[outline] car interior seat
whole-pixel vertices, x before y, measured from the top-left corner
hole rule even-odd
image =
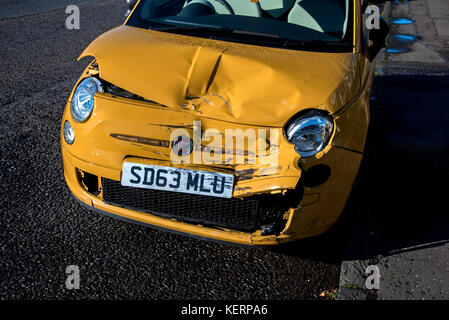
[[[146,19],[158,16],[164,16],[164,13],[171,11],[170,7],[177,6],[181,9],[193,4],[200,4],[210,8],[213,10],[200,10],[197,12],[213,13],[227,15],[237,15],[255,17],[268,17],[279,20],[287,20],[289,23],[301,26],[338,37],[343,38],[345,33],[348,19],[348,0],[258,0],[256,3],[249,0],[187,0],[183,3],[182,1],[162,0],[153,0],[151,1],[146,1],[142,10],[142,18]]]
[[[193,0],[183,7],[181,11],[178,14],[178,16],[187,17],[193,17],[205,15],[211,15],[216,13],[216,11],[212,4],[209,1],[205,0]]]
[[[261,10],[259,4],[256,2],[247,1],[243,0],[187,0],[184,5],[184,7],[195,3],[200,3],[212,6],[217,14],[232,14],[246,16],[257,17],[261,17]]]
[[[143,6],[141,12],[141,18],[143,19],[147,19],[152,18],[157,16],[156,12],[158,8],[159,7],[170,2],[172,0],[154,0],[150,1],[146,1]]]
[[[271,18],[278,19],[291,10],[296,1],[297,0],[259,0],[258,2],[262,10],[268,14]]]
[[[296,0],[296,2],[288,15],[288,22],[294,24],[309,28],[317,31],[331,34],[343,38],[346,29],[348,17],[348,0]]]

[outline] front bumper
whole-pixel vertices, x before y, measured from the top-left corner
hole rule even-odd
[[[258,246],[272,246],[308,237],[317,236],[325,232],[336,222],[342,211],[352,188],[362,156],[358,153],[337,147],[333,147],[325,157],[320,160],[320,164],[327,164],[331,169],[331,174],[328,180],[319,186],[309,188],[305,186],[303,198],[299,207],[290,209],[285,215],[288,215],[284,230],[277,234],[264,236],[260,230],[251,233],[221,228],[216,228],[195,224],[177,221],[150,214],[116,206],[105,203],[100,195],[96,196],[88,192],[81,183],[77,170],[83,171],[120,182],[121,171],[100,166],[80,160],[62,147],[62,154],[64,169],[64,175],[68,186],[75,198],[94,210],[114,215],[126,220],[199,238],[204,238],[243,245]],[[305,168],[314,166],[314,161],[305,164]],[[340,164],[342,163],[346,164],[343,168]]]
[[[293,240],[291,235],[287,234],[276,236],[272,235],[268,236],[261,236],[260,232],[249,233],[232,230],[220,229],[176,221],[164,218],[154,215],[112,205],[105,203],[101,198],[89,193],[83,186],[77,173],[77,169],[100,176],[120,180],[120,173],[110,169],[82,161],[73,156],[63,147],[62,154],[65,180],[74,197],[86,205],[94,210],[118,216],[120,218],[131,221],[150,226],[196,237],[213,239],[219,241],[230,242],[245,245],[276,245],[280,243]]]

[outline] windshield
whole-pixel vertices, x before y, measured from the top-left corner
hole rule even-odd
[[[310,45],[317,47],[352,49],[353,45],[352,28],[352,1],[348,0],[141,0],[128,20],[126,25],[142,28],[221,40],[271,46],[292,47],[302,47]]]

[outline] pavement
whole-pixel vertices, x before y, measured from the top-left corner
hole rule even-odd
[[[396,300],[449,299],[448,273],[449,269],[449,217],[447,213],[447,204],[449,169],[449,114],[447,110],[449,97],[449,2],[445,0],[423,0],[401,1],[386,2],[385,18],[391,23],[391,36],[387,50],[378,56],[373,98],[371,105],[372,121],[359,178],[354,189],[351,205],[347,211],[351,211],[352,231],[343,257],[338,296],[339,300]],[[365,270],[370,265],[378,266],[380,273],[379,289],[365,286],[370,273]],[[369,193],[372,200],[368,204],[364,201]]]
[[[321,292],[335,290],[338,286],[341,258],[345,242],[325,237],[303,241],[281,248],[264,250],[213,243],[142,227],[110,218],[85,209],[73,199],[64,181],[59,144],[59,129],[63,110],[70,91],[89,60],[75,61],[89,43],[102,33],[122,23],[126,9],[125,0],[95,1],[70,0],[70,4],[80,5],[80,30],[67,30],[65,26],[66,15],[63,0],[46,0],[45,7],[37,6],[35,0],[7,0],[0,4],[0,252],[0,299],[320,299]],[[71,265],[79,266],[80,273],[80,290],[69,290],[65,288],[66,268]]]

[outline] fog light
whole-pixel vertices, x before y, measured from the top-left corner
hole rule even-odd
[[[66,120],[64,124],[63,132],[64,136],[66,142],[71,145],[74,142],[75,138],[75,134],[73,129],[70,123]]]

